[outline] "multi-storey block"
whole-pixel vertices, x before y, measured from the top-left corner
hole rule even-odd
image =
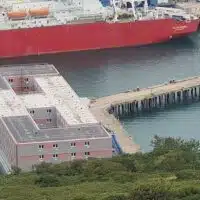
[[[35,64],[37,65],[15,66],[0,67],[0,149],[9,164],[15,166],[22,168],[24,170],[31,170],[33,165],[42,162],[42,161],[56,163],[64,161],[70,161],[76,159],[86,159],[90,157],[106,158],[112,156],[112,142],[111,137],[107,131],[96,120],[87,107],[64,79],[58,72],[53,65],[45,64]]]

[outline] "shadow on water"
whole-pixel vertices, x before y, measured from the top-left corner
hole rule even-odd
[[[144,87],[155,84],[162,83],[164,79],[168,82],[168,78],[173,79],[182,78],[186,76],[184,72],[185,65],[191,64],[191,60],[186,60],[186,56],[189,56],[192,60],[197,59],[193,62],[199,62],[198,60],[199,56],[196,55],[192,56],[198,52],[198,45],[195,41],[199,34],[194,34],[193,36],[176,39],[165,43],[138,47],[121,48],[101,50],[65,53],[51,55],[33,56],[14,59],[7,59],[1,60],[1,64],[28,63],[33,63],[42,62],[54,64],[58,70],[67,80],[72,86],[75,91],[81,96],[97,97],[116,93],[137,87]],[[185,73],[190,76],[196,73],[197,69]]]
[[[156,118],[154,117],[159,118],[159,115],[163,115],[163,113],[166,114],[171,112],[186,111],[192,109],[190,108],[195,108],[200,106],[200,102],[187,102],[189,103],[179,104],[168,105],[165,107],[159,108],[155,108],[149,111],[141,112],[140,112],[136,114],[131,114],[124,116],[123,116],[119,118],[121,121],[128,120],[132,120],[147,119]]]
[[[159,110],[156,112],[151,112],[140,115],[136,117],[131,117],[122,119],[121,121],[128,133],[133,136],[135,142],[141,145],[141,149],[144,153],[153,149],[150,145],[152,139],[153,139],[154,135],[158,135],[162,137],[180,137],[187,140],[192,139],[200,140],[199,130],[198,132],[200,109],[200,102],[196,102],[196,103],[188,105],[175,106],[164,110]]]

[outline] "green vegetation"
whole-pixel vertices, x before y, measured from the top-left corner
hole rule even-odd
[[[153,151],[146,153],[139,153],[132,155],[123,155],[115,157],[111,159],[91,159],[87,161],[77,161],[55,165],[44,163],[35,167],[34,171],[30,173],[23,173],[17,168],[13,168],[13,174],[5,176],[0,176],[0,200],[63,200],[200,200],[200,143],[194,140],[186,141],[179,139],[169,138],[163,138],[156,136],[152,142]]]

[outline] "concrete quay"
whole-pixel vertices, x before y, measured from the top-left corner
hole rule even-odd
[[[135,153],[139,151],[140,150],[140,146],[134,143],[131,137],[128,136],[128,134],[123,127],[119,120],[113,115],[108,113],[105,107],[97,107],[92,103],[90,106],[90,110],[97,120],[108,129],[115,133],[116,138],[121,148],[124,153]]]
[[[121,124],[117,118],[122,117],[132,114],[137,114],[140,112],[147,112],[153,109],[165,108],[166,107],[173,104],[186,104],[194,102],[200,100],[200,77],[191,77],[186,79],[177,81],[173,80],[167,83],[162,84],[146,88],[140,89],[139,88],[121,93],[103,97],[97,99],[91,100],[90,105],[90,109],[97,119],[99,121],[107,128],[114,132],[121,147],[124,153],[134,153],[140,150],[139,145],[135,144],[131,138],[128,135]]]

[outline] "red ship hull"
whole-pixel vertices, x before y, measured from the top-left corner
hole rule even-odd
[[[137,46],[163,42],[169,40],[172,38],[183,36],[197,31],[199,23],[199,20],[188,21],[177,21],[173,19],[161,19],[157,20],[116,23],[97,22],[93,23],[81,24],[63,25],[48,27],[32,28],[12,30],[0,30],[0,58],[25,56],[32,55],[37,55],[72,51],[76,51],[109,48],[131,46]]]

